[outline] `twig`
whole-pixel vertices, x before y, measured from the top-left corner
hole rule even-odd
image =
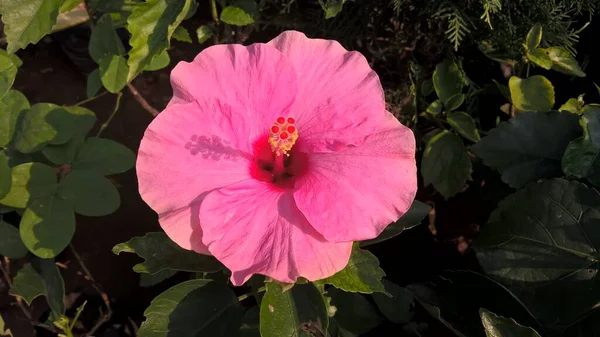
[[[75,106],[79,106],[88,103],[97,99],[109,93],[108,91],[105,91],[95,96],[78,102],[72,105]]]
[[[101,297],[105,305],[107,310],[97,322],[84,336],[87,337],[91,336],[105,323],[109,321],[112,316],[112,311],[109,297],[103,290],[100,284],[97,283],[92,275],[77,252],[72,244],[68,244],[75,258],[78,262],[87,277],[91,282],[92,287],[96,290]],[[117,99],[120,99],[121,95],[120,93]]]
[[[150,105],[145,99],[131,83],[128,83],[127,86],[129,90],[140,105],[153,116],[157,116],[159,113],[159,111]]]
[[[105,123],[102,124],[95,137],[99,137],[101,134],[108,126],[116,114],[120,106],[120,101],[122,96],[122,92],[117,93],[117,100],[116,98],[115,106],[113,111]]]
[[[219,23],[219,19],[217,10],[216,1],[217,0],[210,0],[211,10],[212,17],[214,22],[217,24]]]
[[[8,257],[4,257],[4,264],[6,265],[5,267],[1,261],[0,262],[0,271],[2,272],[3,276],[6,281],[8,286],[12,288],[12,283],[10,275],[10,260]],[[18,306],[19,306],[22,312],[23,312],[27,319],[33,322],[32,316],[30,312],[25,306],[23,303],[22,299],[20,296],[16,296]]]

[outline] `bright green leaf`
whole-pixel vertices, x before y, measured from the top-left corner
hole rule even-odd
[[[155,274],[164,270],[170,270],[194,272],[215,272],[220,270],[222,266],[214,257],[197,253],[193,251],[183,249],[167,237],[167,235],[161,232],[151,232],[142,237],[135,237],[126,242],[118,244],[112,249],[113,253],[118,255],[123,252],[136,254],[146,260],[142,263],[138,264],[133,267],[134,272],[143,273]]]
[[[576,76],[581,77],[585,77],[586,75],[580,67],[576,60],[572,57],[568,51],[563,48],[559,47],[551,47],[546,50],[548,55],[552,61],[552,70],[568,75]]]
[[[11,169],[9,165],[9,159],[5,152],[0,152],[0,200],[8,194],[11,189],[12,182],[12,178]]]
[[[312,283],[304,284],[296,284],[290,289],[284,290],[281,284],[275,281],[266,284],[267,289],[261,303],[260,312],[260,333],[262,337],[286,337],[311,336],[307,329],[313,329],[324,335],[328,325],[328,318],[326,306],[322,295],[316,287]]]
[[[435,100],[426,108],[426,112],[431,114],[435,116],[441,113],[443,109],[443,105],[440,100]]]
[[[75,170],[70,173],[60,182],[58,190],[58,195],[67,201],[72,204],[74,211],[79,214],[87,216],[102,216],[110,214],[116,211],[120,205],[120,196],[116,187],[107,179],[99,173],[92,171],[83,171]]]
[[[102,82],[100,77],[100,73],[99,69],[94,70],[88,74],[86,86],[86,94],[87,98],[91,98],[96,96],[102,87]]]
[[[517,296],[538,320],[542,325],[559,326],[568,326],[596,306],[600,295],[600,288],[596,287],[598,251],[600,247],[600,194],[595,190],[577,182],[560,179],[553,179],[538,183],[532,183],[501,201],[480,233],[474,246],[479,261],[487,275],[505,286]]]
[[[581,128],[578,122],[578,116],[567,112],[560,112],[552,111],[548,113],[527,112],[518,114],[507,122],[502,122],[498,127],[491,130],[476,144],[472,148],[476,155],[480,157],[486,165],[499,170],[503,181],[512,187],[517,188],[541,178],[561,175],[561,160],[566,148],[571,141],[581,136]]]
[[[50,33],[57,20],[59,9],[63,0],[0,0],[0,14],[5,25],[4,32],[6,34],[8,43],[7,50],[11,54],[31,43],[36,44],[41,38]]]
[[[480,308],[479,312],[487,337],[542,337],[533,329],[519,324],[512,319],[501,317],[483,308]]]
[[[104,15],[98,22],[91,34],[89,46],[89,53],[93,60],[99,65],[103,60],[108,59],[116,55],[122,55],[126,52],[124,46],[113,25],[110,15]]]
[[[406,324],[410,322],[414,315],[414,301],[415,303],[414,295],[408,290],[390,281],[384,279],[383,282],[386,291],[392,295],[391,298],[381,293],[374,293],[372,296],[377,306],[383,315],[389,320],[398,324]]]
[[[148,287],[153,286],[162,282],[168,279],[177,274],[177,271],[168,269],[165,269],[155,274],[150,274],[144,273],[140,274],[140,283],[139,283],[141,287]]]
[[[0,221],[0,255],[2,255],[12,259],[18,259],[24,257],[28,251],[22,242],[20,237],[19,230],[14,226],[1,220]]]
[[[21,92],[14,90],[10,90],[0,101],[0,147],[6,147],[11,141],[16,131],[17,125],[19,118],[24,111],[30,108],[28,100]]]
[[[173,33],[172,37],[178,41],[183,42],[192,43],[192,40],[190,35],[187,29],[181,26],[178,26]]]
[[[384,286],[381,281],[386,274],[379,266],[379,262],[376,256],[366,250],[360,249],[358,244],[354,244],[349,262],[344,269],[329,277],[317,282],[332,285],[337,288],[349,292],[356,292],[368,294],[376,292],[386,293]]]
[[[447,117],[447,121],[455,131],[465,138],[474,142],[479,142],[480,138],[479,132],[472,117],[464,112],[450,112]]]
[[[571,113],[580,115],[584,112],[582,111],[583,107],[583,101],[579,99],[575,98],[571,98],[557,110],[562,111],[567,111]]]
[[[563,171],[568,177],[587,178],[595,185],[600,184],[600,149],[589,140],[582,137],[574,140],[570,142],[562,158],[562,167]]]
[[[128,19],[128,29],[131,34],[130,44],[132,48],[129,53],[129,61],[128,59],[129,72],[127,76],[127,82],[133,80],[151,61],[154,56],[161,53],[169,47],[169,41],[174,31],[188,13],[192,0],[187,0],[183,1],[179,0],[148,0],[147,2],[136,4],[133,9],[131,14]]]
[[[445,106],[447,106],[450,98],[455,95],[460,94],[465,84],[465,80],[462,72],[457,63],[456,63],[449,59],[447,59],[437,65],[434,71],[432,81],[433,79],[434,88],[438,96]]]
[[[20,232],[21,238],[26,247],[34,254],[41,258],[53,258],[62,252],[69,244],[75,232],[75,217],[73,213],[73,208],[69,202],[55,195],[50,195],[33,200],[24,212],[20,224]]]
[[[0,98],[4,96],[11,88],[14,82],[17,72],[17,68],[9,56],[5,56],[0,54]]]
[[[342,11],[344,3],[348,0],[319,0],[319,3],[325,13],[325,18],[328,19],[332,18],[336,16]]]
[[[528,60],[545,69],[549,70],[551,69],[553,64],[552,60],[545,49],[541,48],[538,48],[531,50],[526,53],[526,56]]]
[[[453,111],[460,107],[463,104],[466,97],[464,94],[460,93],[461,94],[457,94],[450,97],[445,104],[445,110],[448,112]]]
[[[170,62],[170,57],[167,51],[165,50],[159,54],[155,55],[152,59],[150,63],[144,68],[144,71],[154,71],[162,69],[168,66]]]
[[[527,35],[525,44],[529,50],[533,50],[539,46],[541,42],[542,38],[542,26],[539,24],[535,24],[529,31]]]
[[[128,69],[127,60],[123,56],[113,55],[102,59],[99,65],[99,72],[102,83],[107,90],[112,93],[119,93],[127,84],[127,77]]]
[[[107,139],[90,137],[86,139],[85,143],[76,158],[72,166],[73,170],[92,170],[105,175],[117,174],[127,171],[135,165],[136,156],[132,151],[120,143]]]
[[[209,336],[236,336],[242,321],[243,309],[234,293],[227,285],[203,279],[194,279],[179,284],[162,293],[154,299],[144,313],[146,319],[142,324],[137,335],[141,337],[165,337],[169,336],[186,337]]]
[[[201,44],[205,42],[211,37],[213,33],[211,28],[209,26],[203,25],[196,30],[198,41]]]
[[[356,293],[348,293],[336,288],[328,288],[326,295],[331,298],[331,305],[336,308],[334,319],[341,328],[351,333],[358,335],[367,332],[377,326],[385,320],[378,312],[376,308],[364,295]]]
[[[228,6],[223,9],[220,17],[221,21],[231,25],[239,26],[243,26],[248,25],[254,23],[254,20],[251,14],[246,12],[245,10],[239,7],[235,6]]]
[[[76,8],[79,4],[83,2],[83,0],[64,0],[60,8],[60,12],[62,13],[70,11]]]
[[[17,68],[21,67],[23,63],[21,59],[16,55],[14,54],[10,54],[4,49],[0,48],[0,55],[6,56],[10,57],[13,63]]]
[[[388,240],[400,234],[405,230],[412,228],[420,224],[423,219],[429,214],[431,207],[424,203],[417,200],[414,200],[410,208],[400,219],[386,227],[380,235],[373,239],[362,241],[359,246],[363,247]]]
[[[467,181],[470,177],[471,169],[471,161],[468,155],[461,139],[451,132],[444,130],[430,139],[425,150],[422,162],[422,173],[425,185],[433,185],[446,199],[460,192]]]
[[[4,205],[19,208],[26,208],[29,202],[41,197],[49,196],[57,190],[58,184],[55,170],[51,167],[40,163],[28,163],[19,165],[13,167],[11,172],[12,176],[11,188],[8,194],[2,199],[0,199],[0,203]]]
[[[39,103],[34,105],[28,110],[24,112],[23,119],[15,139],[15,145],[18,150],[23,153],[32,153],[40,150],[48,143],[57,145],[66,143],[73,135],[75,131],[75,117],[64,108],[50,103]]]
[[[544,112],[549,111],[553,107],[555,100],[554,88],[548,79],[540,75],[536,75],[525,79],[523,79],[513,76],[509,79],[509,85],[512,101],[518,111],[533,111]]]
[[[0,316],[0,336],[14,337],[11,330],[7,328],[6,329],[5,323],[1,315]]]

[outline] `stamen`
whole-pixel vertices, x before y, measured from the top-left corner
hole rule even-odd
[[[274,124],[270,129],[269,143],[273,152],[278,156],[287,155],[295,143],[298,137],[298,133],[297,128],[293,125],[296,121],[292,118],[279,117]]]

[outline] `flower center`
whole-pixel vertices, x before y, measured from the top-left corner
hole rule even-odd
[[[295,126],[295,120],[291,117],[286,119],[283,117],[279,117],[271,127],[269,130],[269,143],[271,147],[272,152],[279,156],[285,155],[289,156],[288,153],[292,148],[298,138],[298,132]]]

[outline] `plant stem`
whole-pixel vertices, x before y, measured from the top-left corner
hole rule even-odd
[[[79,106],[88,103],[97,99],[103,96],[104,96],[110,92],[107,91],[105,91],[93,97],[89,98],[86,99],[78,102],[73,105],[74,106]]]
[[[214,22],[218,24],[219,22],[218,12],[217,11],[216,0],[210,0],[211,10],[212,17]]]
[[[127,86],[129,90],[140,105],[154,117],[158,115],[159,111],[150,105],[146,100],[131,83],[128,83]]]
[[[97,134],[96,133],[96,137],[99,137],[101,134],[108,126],[116,114],[120,106],[120,101],[122,97],[122,92],[118,92],[115,106],[113,111],[105,123],[102,124]]]
[[[266,291],[266,286],[263,286],[256,290],[256,292],[251,292],[241,295],[238,297],[238,301],[240,302],[250,297],[251,296],[255,295],[262,292]]]

